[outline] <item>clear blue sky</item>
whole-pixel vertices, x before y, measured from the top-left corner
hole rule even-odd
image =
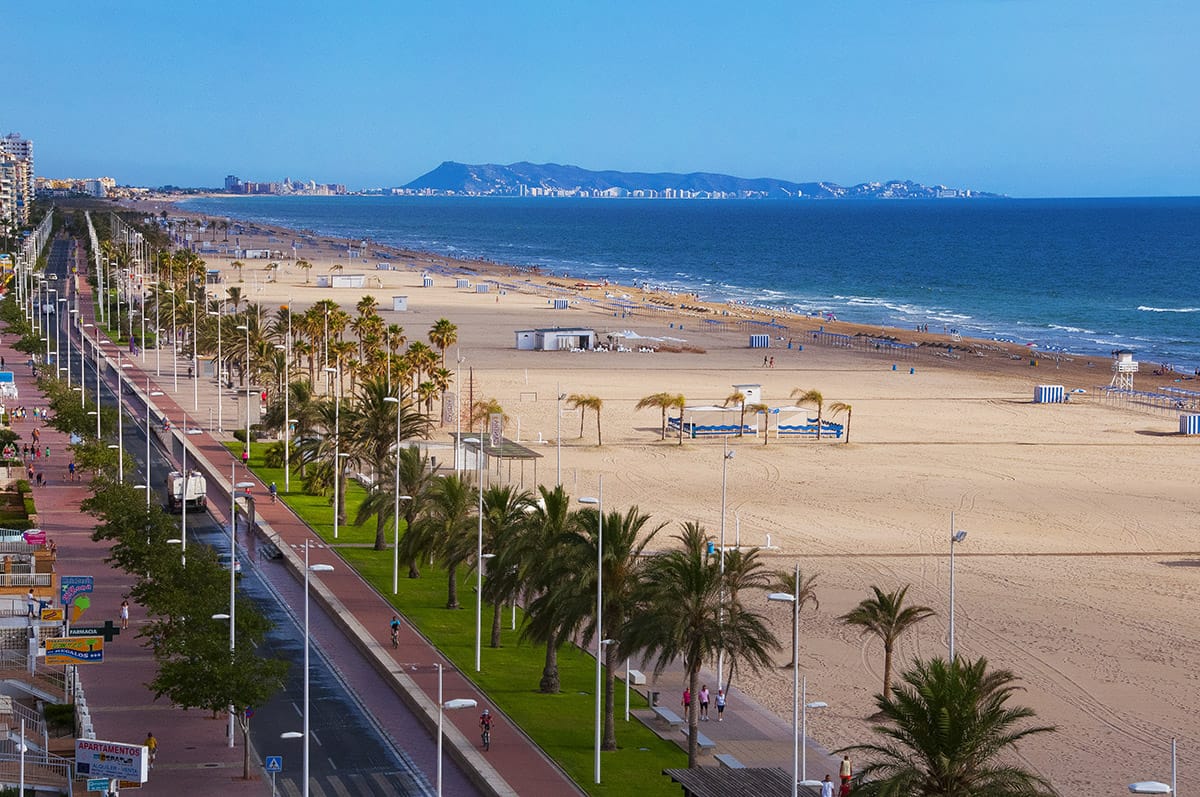
[[[505,163],[524,160],[626,170],[699,171],[844,183],[900,177],[1028,196],[1200,195],[1200,68],[1196,56],[1200,1],[935,0],[899,2],[532,2],[156,2],[21,3],[5,10],[5,88],[0,100],[0,132],[18,131],[35,140],[38,174],[49,176],[112,176],[123,184],[219,185],[229,172],[250,180],[311,179],[357,187],[401,185],[446,160]]]

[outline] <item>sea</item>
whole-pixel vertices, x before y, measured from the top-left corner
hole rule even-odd
[[[590,280],[697,293],[704,300],[741,302],[767,308],[870,324],[962,334],[1105,358],[1117,349],[1133,350],[1136,359],[1191,372],[1200,367],[1200,198],[917,200],[890,201],[549,199],[345,196],[341,197],[207,197],[184,201],[182,208],[225,218],[278,225],[454,257],[487,260]],[[367,246],[368,268],[377,260]]]

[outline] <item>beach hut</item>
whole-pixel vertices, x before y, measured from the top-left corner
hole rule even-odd
[[[475,286],[476,293],[488,293],[490,289],[491,285],[484,283],[480,283]]]
[[[393,296],[393,311],[398,312],[406,312],[408,309],[408,297],[406,296]]]
[[[422,281],[422,286],[425,288],[430,288],[434,287],[434,281],[432,277],[428,276],[423,276]]]
[[[749,336],[749,347],[753,349],[756,348],[769,348],[770,344],[770,336],[766,334],[753,334]]]
[[[1065,388],[1061,385],[1036,385],[1034,395],[1034,403],[1063,403],[1065,396]]]
[[[762,391],[761,384],[732,384],[734,390],[741,393],[745,397],[743,402],[747,405],[761,403],[762,399]]]
[[[557,298],[553,300],[553,309],[560,310],[564,310],[569,308],[569,300],[564,298]]]
[[[465,278],[457,278],[456,280],[455,287],[460,289],[472,287],[471,286],[470,280]]]
[[[1180,415],[1179,422],[1179,430],[1180,434],[1189,436],[1200,435],[1200,415],[1194,414]]]

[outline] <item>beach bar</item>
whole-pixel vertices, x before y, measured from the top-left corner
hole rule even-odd
[[[1200,435],[1200,415],[1192,414],[1180,415],[1179,422],[1179,434],[1191,436]]]
[[[540,329],[519,330],[515,332],[517,350],[529,351],[591,350],[596,347],[596,330],[580,328],[544,328]]]
[[[1044,404],[1045,403],[1063,403],[1065,396],[1065,388],[1061,385],[1037,385],[1034,394],[1034,403]]]

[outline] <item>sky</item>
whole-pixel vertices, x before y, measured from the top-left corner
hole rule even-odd
[[[35,141],[36,173],[52,177],[113,177],[122,185],[220,186],[228,173],[253,181],[298,179],[345,183],[350,189],[402,185],[447,160],[471,163],[551,162],[629,171],[707,172],[846,184],[898,178],[1023,196],[1200,195],[1200,69],[1195,59],[1200,2],[1176,1],[939,0],[740,3],[685,1],[406,2],[151,2],[94,2],[9,4],[4,21],[26,25],[32,35],[4,36],[5,88],[0,94],[0,134],[16,131]]]

